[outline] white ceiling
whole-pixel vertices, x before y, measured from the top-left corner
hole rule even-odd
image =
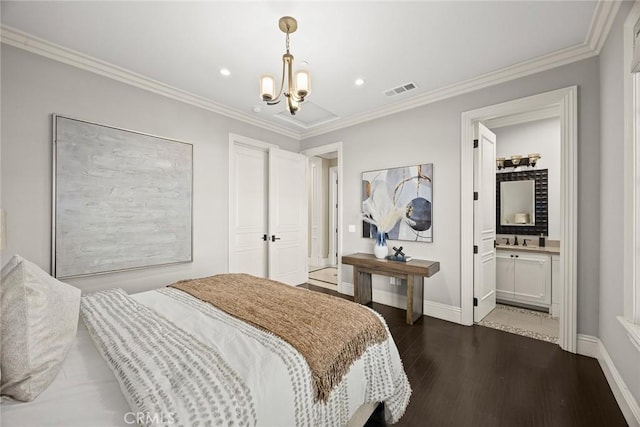
[[[329,128],[322,118],[335,116],[332,127],[377,112],[392,111],[399,106],[449,87],[532,59],[585,45],[594,28],[603,26],[597,21],[598,1],[458,1],[316,2],[300,1],[278,2],[263,1],[257,2],[112,2],[81,1],[67,2],[1,2],[3,41],[7,42],[6,32],[25,33],[121,68],[119,74],[131,72],[195,96],[201,101],[231,111],[236,116],[294,136],[303,136]],[[303,104],[299,124],[282,113],[284,105],[264,106],[258,97],[258,78],[266,72],[279,77],[285,36],[278,28],[278,18],[289,14],[298,20],[298,31],[291,35],[291,50],[296,62],[308,61],[312,77],[311,106]],[[413,81],[419,89],[392,97],[384,96],[383,91]],[[218,72],[224,66],[231,71],[231,77],[224,77]],[[356,87],[354,82],[359,76],[367,81],[363,87]],[[252,112],[254,106],[262,106],[260,113]]]

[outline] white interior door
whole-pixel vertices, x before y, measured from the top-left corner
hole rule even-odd
[[[230,159],[230,171],[232,186],[230,190],[230,232],[229,272],[242,272],[261,277],[268,277],[268,243],[264,238],[268,233],[267,211],[268,179],[268,163],[269,157],[267,149],[233,143]]]
[[[305,283],[308,277],[307,258],[307,221],[306,172],[307,158],[301,154],[276,149],[269,149],[269,196],[268,200],[269,212],[269,278],[293,285]]]
[[[495,193],[496,181],[495,173],[496,135],[477,121],[475,129],[475,138],[478,143],[474,151],[474,192],[478,192],[478,200],[474,200],[474,245],[477,249],[474,256],[474,322],[479,322],[496,307],[496,257],[494,244],[496,237],[496,197]]]

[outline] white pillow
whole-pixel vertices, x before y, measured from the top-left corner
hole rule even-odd
[[[1,379],[0,394],[21,401],[30,401],[36,398],[55,378],[75,338],[78,320],[81,293],[79,289],[54,279],[36,265],[16,255],[9,262],[2,270],[2,279],[0,285],[1,356],[0,361]]]
[[[7,264],[2,267],[1,274],[1,279],[4,281],[5,278],[8,274],[10,272],[16,267],[19,262],[23,260],[23,258],[18,255],[14,255],[7,263]]]

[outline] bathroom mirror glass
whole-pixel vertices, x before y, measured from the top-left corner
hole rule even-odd
[[[541,235],[548,236],[548,169],[534,169],[496,173],[496,202],[495,217],[497,234]]]
[[[500,183],[500,191],[501,195],[500,200],[501,204],[500,209],[500,225],[519,226],[528,226],[535,225],[535,180],[523,180],[521,181],[505,181]]]

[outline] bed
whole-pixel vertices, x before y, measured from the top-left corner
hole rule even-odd
[[[176,286],[130,295],[118,288],[82,297],[82,316],[75,340],[58,374],[49,387],[32,402],[2,402],[2,423],[6,426],[70,426],[191,425],[221,422],[225,425],[298,426],[308,425],[337,426],[363,425],[378,402],[384,402],[387,422],[394,423],[402,416],[409,400],[411,390],[394,342],[383,319],[371,309],[357,305],[358,310],[365,310],[380,321],[385,333],[383,339],[367,344],[342,374],[333,369],[328,381],[316,372],[298,349],[270,331],[234,316],[223,310]],[[304,298],[317,294],[311,291],[294,289]],[[353,303],[335,298],[340,310]],[[201,289],[200,283],[191,283],[193,289]],[[257,312],[268,304],[259,302]]]

